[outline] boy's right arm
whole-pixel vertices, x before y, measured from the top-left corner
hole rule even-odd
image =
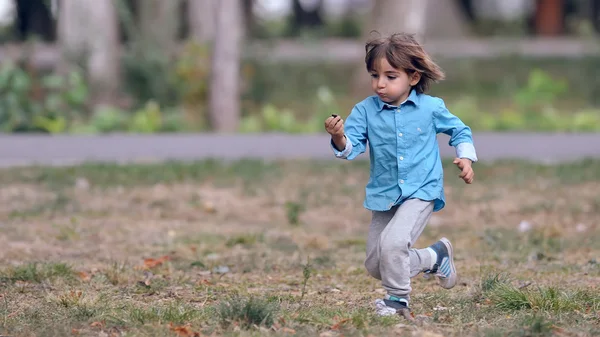
[[[357,106],[355,106],[346,120],[343,125],[344,131],[341,135],[337,134],[332,136],[330,144],[334,153],[337,158],[351,160],[355,158],[366,151],[367,131],[366,114],[365,110]]]

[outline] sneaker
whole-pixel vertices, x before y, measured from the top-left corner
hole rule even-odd
[[[433,274],[438,277],[438,281],[441,287],[447,289],[451,289],[456,285],[457,279],[457,274],[453,259],[453,248],[449,240],[445,237],[429,247],[437,253],[437,260],[432,269],[424,271],[425,274]]]
[[[377,315],[382,316],[390,316],[395,315],[399,313],[404,310],[409,310],[408,306],[408,302],[406,299],[388,295],[383,299],[377,299],[375,302],[376,311]]]

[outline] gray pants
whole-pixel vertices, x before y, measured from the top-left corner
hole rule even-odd
[[[382,212],[373,212],[367,240],[367,253],[365,264],[367,271],[375,278],[382,281],[383,288],[391,295],[408,299],[411,291],[410,278],[416,276],[421,272],[430,268],[432,262],[430,253],[425,249],[417,249],[411,248],[423,231],[433,212],[433,202],[424,201],[417,199],[409,199],[399,206],[395,206],[391,210]]]

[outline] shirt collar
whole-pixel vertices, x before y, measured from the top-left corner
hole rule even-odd
[[[411,89],[411,91],[408,97],[401,105],[406,103],[407,102],[411,102],[416,106],[418,105],[419,101],[419,96],[415,89]],[[397,108],[396,106],[383,102],[379,96],[376,96],[376,102],[378,110],[379,111],[381,111],[386,108],[389,109],[393,109]]]

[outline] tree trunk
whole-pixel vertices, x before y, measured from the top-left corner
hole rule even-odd
[[[58,23],[59,39],[63,53],[63,59],[60,69],[61,73],[65,73],[73,63],[80,63],[86,67],[92,96],[93,103],[111,103],[118,91],[120,79],[120,63],[118,55],[119,43],[117,16],[113,1],[106,0],[102,1],[96,0],[62,0],[60,4],[60,15]]]
[[[59,6],[58,31],[58,38],[62,51],[64,61],[60,68],[63,68],[66,64],[74,62],[83,62],[85,55],[89,29],[88,22],[89,11],[84,1],[78,0],[61,0]]]
[[[89,56],[87,64],[90,81],[90,85],[93,93],[95,103],[105,104],[113,104],[119,90],[120,74],[119,43],[119,35],[117,14],[114,1],[106,0],[102,1],[96,0],[74,0],[86,3],[92,14],[87,19],[89,25],[90,35],[88,35],[89,47]]]
[[[536,33],[541,36],[557,36],[563,33],[564,22],[563,21],[563,0],[545,0],[543,1],[537,0],[536,3],[535,19]]]
[[[163,51],[172,51],[177,40],[179,29],[180,0],[138,0],[139,16],[139,28],[145,43],[146,43],[154,48],[158,48]],[[193,1],[191,2],[204,2],[207,0]]]
[[[215,132],[237,132],[240,116],[240,63],[243,26],[241,2],[237,0],[220,0],[216,20],[216,35],[219,37],[215,39],[212,54],[212,64],[209,103],[210,124]]]
[[[190,30],[190,36],[196,41],[200,43],[207,43],[212,41],[215,35],[216,29],[216,22],[217,12],[219,4],[219,0],[188,0],[188,18]]]

